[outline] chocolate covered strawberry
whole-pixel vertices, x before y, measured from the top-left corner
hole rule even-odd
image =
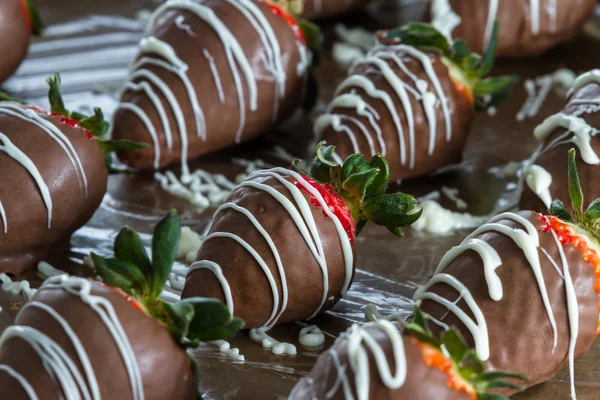
[[[141,147],[130,142],[104,140],[108,125],[104,120],[100,109],[95,109],[95,114],[90,117],[65,110],[59,90],[60,80],[58,75],[53,79],[49,79],[51,111],[12,101],[0,101],[0,195],[0,272],[18,273],[27,268],[35,266],[39,261],[51,259],[68,249],[71,234],[87,222],[99,206],[106,191],[107,179],[111,161],[110,152],[125,149],[133,149]]]
[[[197,256],[188,273],[182,297],[202,296],[216,298],[226,302],[232,314],[244,319],[246,328],[252,328],[251,337],[267,347],[275,346],[277,342],[268,337],[265,332],[274,325],[313,317],[331,308],[347,291],[353,279],[356,259],[354,240],[368,221],[385,226],[396,234],[400,234],[399,227],[410,225],[421,215],[421,208],[413,197],[402,193],[384,194],[389,180],[389,171],[386,159],[378,154],[369,161],[359,154],[351,156],[341,165],[332,161],[334,147],[320,143],[309,174],[282,168],[254,172],[246,180],[236,187],[215,214],[212,225]],[[279,346],[275,351],[289,351]]]
[[[461,335],[452,329],[443,333],[439,339],[429,330],[427,316],[417,309],[412,322],[407,325],[398,320],[405,330],[401,334],[397,325],[384,319],[362,325],[355,325],[339,337],[331,349],[321,355],[309,375],[301,379],[290,395],[289,400],[334,399],[353,399],[366,400],[370,399],[427,400],[434,399],[455,400],[506,400],[508,398],[489,392],[498,388],[523,389],[512,382],[527,380],[523,375],[500,372],[484,372],[484,366],[473,350],[468,347]]]
[[[169,0],[157,9],[149,20],[146,37],[140,42],[139,54],[132,64],[130,76],[114,119],[113,137],[129,139],[150,144],[148,148],[139,152],[124,154],[121,158],[131,166],[144,169],[157,169],[179,162],[183,176],[188,176],[188,160],[254,138],[263,133],[274,124],[286,118],[301,105],[311,63],[311,51],[320,47],[320,33],[311,23],[296,19],[284,9],[265,0]]]
[[[571,217],[560,201],[552,202],[551,216],[529,211],[505,213],[493,218],[466,238],[462,244],[452,249],[443,257],[431,281],[415,293],[415,301],[422,301],[422,309],[430,314],[437,330],[454,325],[475,348],[479,356],[489,370],[508,368],[527,375],[533,385],[549,379],[562,367],[569,363],[572,383],[572,398],[576,395],[573,379],[575,359],[587,353],[598,333],[600,292],[600,265],[598,237],[600,200],[594,201],[584,213],[583,199],[575,162],[575,149],[569,150],[569,190],[576,217]]]
[[[549,209],[552,199],[568,198],[568,184],[567,163],[564,155],[570,148],[577,148],[579,152],[577,159],[578,169],[584,183],[583,191],[588,198],[600,198],[600,185],[595,184],[600,163],[600,136],[596,133],[600,126],[600,69],[595,69],[583,74],[576,79],[569,93],[569,97],[565,106],[561,111],[549,117],[535,129],[534,136],[541,142],[539,147],[524,167],[521,175],[523,190],[519,206],[523,209],[529,209],[542,212]]]
[[[467,44],[476,51],[485,51],[490,41],[494,24],[496,20],[502,28],[499,35],[497,52],[499,57],[529,57],[538,56],[556,46],[572,39],[577,35],[586,21],[593,16],[597,2],[593,0],[554,0],[550,1],[530,0],[490,0],[482,2],[478,0],[431,0],[431,11],[434,23],[453,29],[452,36],[465,39]]]
[[[272,2],[279,5],[284,8],[289,10],[296,14],[310,19],[314,19],[333,16],[345,13],[365,5],[368,0],[272,0]]]
[[[0,3],[0,46],[0,75],[0,84],[10,76],[18,67],[26,56],[29,45],[31,35],[40,35],[43,27],[33,0],[5,0]]]
[[[491,107],[507,95],[516,78],[512,76],[486,78],[493,66],[496,33],[486,54],[482,57],[470,52],[464,41],[449,42],[442,34],[428,24],[416,23],[394,30],[378,32],[379,44],[351,67],[348,78],[341,83],[326,113],[316,120],[314,130],[316,136],[336,145],[341,156],[347,156],[353,153],[374,154],[379,152],[389,160],[392,180],[411,178],[428,173],[446,165],[460,161],[475,110]]]
[[[179,241],[180,223],[178,214],[172,211],[156,226],[152,244],[153,256],[151,262],[137,233],[129,228],[123,228],[115,240],[115,258],[106,259],[93,255],[96,268],[104,283],[64,275],[54,276],[45,281],[31,300],[20,311],[14,325],[7,328],[0,338],[0,397],[8,399],[157,399],[198,399],[196,362],[186,353],[186,349],[198,346],[200,340],[224,339],[232,335],[242,326],[241,320],[231,319],[228,309],[216,300],[195,298],[169,304],[158,299],[174,261]]]

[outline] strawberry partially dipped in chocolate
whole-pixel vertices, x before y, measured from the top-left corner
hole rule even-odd
[[[583,212],[583,199],[575,162],[575,149],[569,150],[569,190],[576,217],[571,217],[561,202],[555,201],[551,206],[552,215],[545,215],[530,211],[502,214],[494,218],[467,237],[461,245],[452,249],[443,257],[431,281],[416,292],[415,298],[435,323],[434,331],[454,325],[474,347],[488,370],[509,369],[528,375],[531,385],[548,380],[567,364],[570,368],[572,398],[575,398],[574,371],[574,360],[587,354],[597,335],[599,319],[600,287],[598,269],[600,265],[598,237],[598,200],[592,202],[587,211]]]
[[[428,400],[433,399],[456,400],[508,400],[503,396],[490,393],[493,389],[509,387],[519,391],[522,387],[511,382],[527,380],[524,375],[499,372],[484,372],[484,366],[473,350],[469,348],[460,334],[452,328],[438,337],[429,330],[427,316],[417,308],[413,322],[406,324],[398,320],[405,330],[401,334],[398,326],[385,319],[359,326],[355,325],[338,339],[331,349],[321,355],[309,375],[299,381],[288,399],[293,400],[328,399]]]
[[[29,45],[31,35],[40,35],[43,27],[33,0],[5,0],[0,3],[0,38],[0,53],[2,56],[0,59],[0,83],[7,79],[18,67],[26,56]]]
[[[476,109],[485,109],[493,106],[507,95],[510,88],[517,80],[515,76],[487,77],[494,64],[496,29],[489,49],[483,57],[470,52],[464,41],[449,42],[442,34],[428,24],[414,23],[397,29],[377,33],[380,44],[353,65],[346,80],[341,83],[326,113],[317,119],[314,129],[316,136],[336,145],[341,156],[357,153],[370,154],[382,153],[389,160],[392,180],[412,178],[426,174],[446,165],[460,161]]]
[[[140,42],[139,54],[132,64],[131,74],[114,117],[113,137],[129,139],[150,144],[147,149],[134,153],[126,153],[120,158],[129,165],[141,169],[156,169],[176,164],[180,164],[183,177],[188,176],[188,160],[256,137],[289,116],[301,105],[307,86],[312,58],[310,53],[318,51],[320,44],[320,33],[314,25],[297,19],[284,9],[266,0],[216,0],[202,1],[169,0],[158,8],[149,21],[146,37]]]
[[[20,311],[14,325],[6,329],[0,338],[0,393],[2,398],[11,399],[157,399],[197,400],[197,378],[198,370],[195,361],[186,353],[186,349],[198,346],[201,340],[224,339],[234,334],[243,324],[240,320],[231,318],[227,308],[216,300],[196,298],[169,304],[158,299],[174,261],[179,241],[180,223],[178,214],[172,210],[156,227],[152,243],[153,255],[151,262],[138,235],[131,228],[123,228],[115,240],[115,258],[107,259],[92,255],[98,272],[105,283],[64,275],[55,276],[46,280],[31,300]]]
[[[105,193],[112,151],[140,148],[136,143],[104,140],[108,126],[104,120],[101,110],[96,108],[92,117],[70,112],[65,109],[59,90],[60,79],[57,74],[54,79],[49,79],[51,111],[13,101],[0,101],[0,195],[0,272],[19,273],[43,260],[50,260],[68,249],[71,234],[90,219],[100,204]]]
[[[216,211],[212,225],[194,263],[188,273],[182,297],[200,296],[220,299],[228,305],[233,315],[243,318],[247,328],[260,328],[250,333],[258,341],[269,328],[277,324],[310,318],[331,308],[348,291],[354,275],[356,259],[354,241],[368,220],[384,226],[399,236],[401,227],[409,225],[418,219],[422,211],[417,201],[411,196],[402,193],[384,194],[389,180],[389,171],[386,159],[378,154],[369,161],[359,154],[351,156],[341,166],[332,160],[334,148],[320,143],[309,175],[283,168],[255,172],[234,189],[223,205]]]

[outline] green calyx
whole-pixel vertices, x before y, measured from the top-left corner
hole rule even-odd
[[[59,73],[55,73],[54,78],[48,77],[46,80],[49,86],[49,101],[52,115],[60,115],[64,117],[75,121],[83,128],[89,131],[104,154],[106,166],[110,173],[124,172],[113,167],[113,162],[112,153],[126,151],[134,151],[145,147],[148,145],[127,140],[111,140],[107,138],[109,127],[109,123],[105,120],[101,108],[94,108],[94,114],[89,116],[76,112],[68,111],[65,107],[63,99],[60,92],[61,80]]]
[[[180,238],[181,225],[178,211],[172,210],[155,227],[152,242],[152,260],[148,255],[139,234],[130,227],[123,227],[114,241],[114,258],[105,258],[93,253],[91,255],[97,272],[106,284],[121,289],[141,304],[149,315],[153,317],[169,330],[174,340],[184,348],[196,347],[203,341],[225,339],[235,334],[243,325],[242,320],[232,317],[227,307],[217,300],[204,298],[190,298],[172,303],[166,302],[158,298],[163,290],[175,261]]]
[[[348,157],[342,165],[332,160],[336,146],[327,146],[324,141],[317,145],[316,157],[311,163],[309,176],[322,183],[330,185],[336,193],[346,204],[356,225],[356,236],[360,233],[368,221],[385,227],[397,236],[403,236],[400,227],[408,226],[415,222],[422,214],[422,209],[415,197],[402,193],[385,194],[391,177],[387,159],[378,153],[369,162],[362,154],[355,154]]]
[[[474,106],[479,110],[484,110],[499,103],[507,98],[511,88],[518,81],[518,77],[514,75],[508,75],[497,77],[487,77],[494,65],[498,34],[498,25],[496,21],[486,53],[482,56],[478,54],[471,52],[464,40],[460,39],[452,43],[441,33],[428,23],[411,23],[399,28],[388,31],[383,34],[383,38],[396,42],[416,47],[422,50],[440,54],[443,61],[447,66],[453,79],[467,86],[473,94]]]
[[[417,305],[411,322],[404,324],[404,329],[422,343],[429,345],[438,350],[452,362],[455,370],[465,382],[471,385],[475,392],[478,400],[509,400],[509,398],[495,393],[487,393],[493,389],[507,388],[521,391],[525,388],[510,381],[519,381],[528,382],[528,378],[524,374],[495,371],[486,372],[484,364],[477,355],[474,349],[470,348],[460,333],[454,328],[444,332],[439,339],[431,332],[428,322],[429,316],[421,311],[419,305]]]
[[[595,239],[596,245],[600,240],[600,199],[593,200],[584,212],[584,198],[577,169],[576,156],[576,150],[573,148],[568,151],[568,189],[574,215],[571,215],[560,200],[553,200],[550,209],[550,214],[585,231],[588,237]]]
[[[42,33],[45,27],[41,19],[38,11],[35,5],[33,0],[24,0],[24,5],[29,16],[31,24],[31,33],[37,36],[41,36]]]
[[[174,303],[166,302],[158,298],[163,290],[172,268],[179,245],[181,226],[179,214],[173,209],[155,227],[152,242],[152,261],[148,255],[139,234],[130,227],[122,227],[114,242],[114,258],[106,258],[91,254],[97,272],[106,284],[121,289],[142,305],[147,314],[155,319],[167,329],[175,342],[185,349],[198,347],[202,341],[226,339],[232,336],[243,327],[243,320],[232,317],[227,307],[218,300],[198,297],[185,299]],[[198,387],[199,378],[197,362],[190,356],[191,367]],[[198,399],[203,398],[198,393]]]

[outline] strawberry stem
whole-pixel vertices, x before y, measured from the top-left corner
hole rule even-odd
[[[338,196],[340,196],[349,209],[352,218],[356,225],[356,234],[360,233],[368,221],[384,226],[397,236],[401,236],[403,232],[398,228],[410,225],[420,217],[422,210],[417,200],[412,196],[402,193],[385,194],[391,177],[387,159],[378,153],[369,162],[362,154],[354,154],[348,157],[341,166],[332,159],[336,146],[327,146],[325,142],[320,142],[317,147],[315,159],[311,162],[311,170],[309,176],[322,183],[330,185]]]

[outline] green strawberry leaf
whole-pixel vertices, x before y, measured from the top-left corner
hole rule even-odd
[[[368,199],[385,193],[389,184],[390,176],[390,171],[389,164],[386,159],[380,154],[376,154],[370,161],[370,166],[379,170],[378,174],[370,185],[368,185],[365,195],[365,198]]]
[[[119,259],[136,265],[143,273],[147,280],[150,280],[152,275],[152,266],[144,245],[138,233],[130,227],[123,227],[117,236],[114,243],[114,249],[115,257]]]
[[[583,219],[583,194],[578,174],[576,160],[576,150],[573,148],[568,151],[568,189],[576,219],[579,221]]]
[[[419,207],[418,202],[414,197],[403,193],[394,193],[377,196],[369,200],[363,205],[362,210],[364,217],[378,225],[393,227],[399,227],[408,226],[415,222],[422,215],[422,208]]]
[[[31,33],[36,36],[41,36],[45,27],[41,19],[34,0],[24,0],[24,3],[31,22]]]
[[[153,257],[152,266],[152,278],[150,282],[151,288],[149,295],[151,299],[157,298],[162,291],[176,257],[180,239],[181,224],[179,215],[176,210],[171,210],[164,219],[159,222],[155,228],[152,243],[152,253]]]
[[[450,330],[443,333],[441,337],[441,341],[444,346],[453,359],[458,360],[463,360],[468,351],[468,348],[466,344],[464,339],[454,330]]]
[[[147,289],[147,283],[141,270],[134,264],[117,259],[109,259],[101,257],[94,253],[90,253],[95,266],[96,271],[106,284],[117,287],[130,294],[137,293],[144,293]]]
[[[445,54],[450,50],[450,45],[446,37],[431,25],[424,23],[416,22],[385,32],[383,36],[387,39],[399,39],[403,44],[421,48],[429,51],[433,51]]]
[[[190,330],[190,326],[194,318],[195,314],[194,308],[191,304],[182,302],[170,303],[159,301],[166,316],[169,322],[166,326],[169,330],[172,336],[176,341],[181,343],[187,341]]]
[[[7,93],[0,91],[0,101],[6,101],[15,102],[25,105],[29,104],[27,102],[21,99],[17,98],[11,96]]]
[[[126,151],[133,151],[141,149],[147,147],[148,145],[144,143],[139,143],[124,139],[119,140],[97,140],[97,144],[98,144],[102,152],[107,153],[119,152]]]
[[[575,222],[570,214],[566,209],[563,203],[559,200],[553,200],[550,207],[550,214],[566,222]]]
[[[585,213],[585,218],[588,219],[592,220],[599,219],[600,217],[600,199],[596,199],[590,204]]]
[[[363,199],[365,197],[368,187],[372,184],[379,174],[379,169],[375,168],[370,168],[370,169],[350,175],[343,183],[342,186],[343,190],[347,192],[351,196],[359,199]]]

